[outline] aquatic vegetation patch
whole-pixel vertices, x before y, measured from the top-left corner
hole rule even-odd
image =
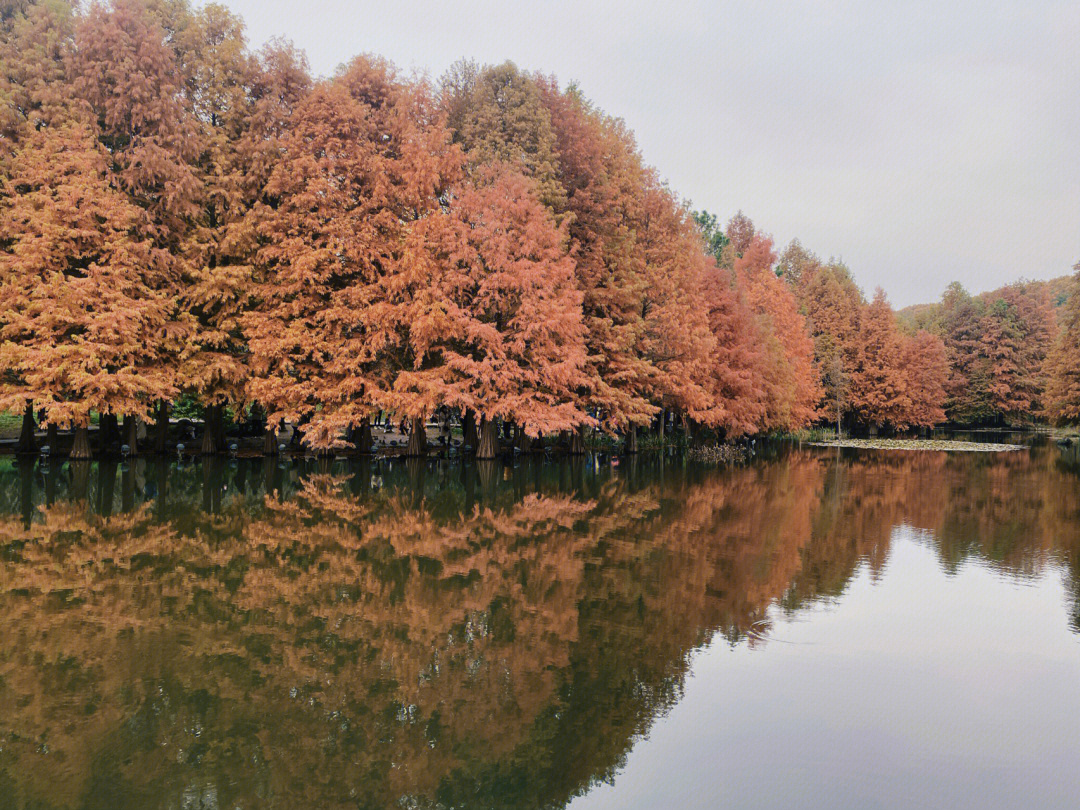
[[[687,455],[691,460],[718,464],[733,464],[746,462],[750,456],[750,451],[745,445],[739,444],[726,444],[703,445],[695,446],[688,449]]]
[[[960,452],[1005,452],[1026,449],[1025,445],[1020,445],[952,440],[916,439],[845,439],[841,440],[809,442],[810,446],[864,449],[917,451],[922,450]]]

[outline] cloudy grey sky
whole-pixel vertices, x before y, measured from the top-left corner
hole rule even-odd
[[[589,2],[482,0],[447,2],[327,0],[223,0],[245,19],[252,45],[282,34],[307,51],[314,72],[325,75],[356,52],[382,53],[403,68],[437,75],[462,56],[486,63],[509,61],[577,83],[596,105],[628,121],[645,156],[681,195],[725,220],[741,208],[782,247],[794,237],[823,257],[842,257],[866,292],[881,284],[897,307],[938,298],[949,281],[957,279],[976,292],[1020,278],[1049,278],[1067,273],[1080,256],[1080,7],[1078,0],[886,2]]]

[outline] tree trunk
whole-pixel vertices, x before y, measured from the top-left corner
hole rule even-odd
[[[52,465],[48,470],[45,477],[45,500],[47,506],[53,506],[56,499],[56,486],[59,474],[60,465]]]
[[[411,496],[407,501],[413,509],[418,511],[422,509],[424,504],[424,479],[427,466],[426,461],[418,457],[411,457],[405,463],[409,486],[408,491]]]
[[[135,496],[134,475],[131,465],[126,464],[122,466],[121,475],[121,511],[125,513],[132,511],[134,507]]]
[[[162,460],[156,460],[154,464],[155,490],[154,493],[154,512],[160,519],[164,519],[165,509],[169,487],[170,466]]]
[[[499,477],[502,468],[501,464],[491,459],[478,459],[477,468],[477,475],[479,480],[481,492],[481,498],[489,503],[493,501],[495,496]],[[485,420],[480,426],[480,446],[484,446],[484,426],[489,420]],[[497,443],[498,438],[497,427],[493,425],[490,429],[492,438]]]
[[[263,458],[263,473],[262,480],[264,495],[271,496],[276,491],[275,481],[277,466],[269,456]]]
[[[217,423],[220,405],[207,405],[204,411],[204,427],[200,451],[204,455],[213,455],[218,453],[221,449],[217,441],[218,435]]]
[[[665,438],[665,432],[667,413],[666,409],[661,409],[658,418],[657,434],[661,445],[664,444]]]
[[[267,456],[273,456],[279,453],[278,443],[278,434],[275,428],[268,426],[264,432],[263,447],[263,454]]]
[[[586,436],[586,426],[580,425],[570,434],[571,440],[570,439],[569,453],[572,455],[581,455],[585,454],[586,450],[585,440]]]
[[[98,465],[97,512],[104,517],[112,516],[117,465],[115,459],[101,461]]]
[[[36,449],[35,433],[37,424],[32,404],[28,399],[23,415],[19,440],[16,448],[16,452],[21,453],[33,453]]]
[[[88,498],[91,463],[84,458],[75,460],[71,465],[71,478],[69,499],[77,501],[86,501]],[[84,443],[89,453],[89,442],[85,439]],[[77,428],[75,436],[79,434]],[[87,427],[82,429],[86,431]]]
[[[681,417],[681,424],[685,443],[689,444],[694,437],[693,424],[688,415],[684,414]]]
[[[225,405],[218,405],[215,420],[215,440],[221,452],[224,452],[228,446],[225,421]]]
[[[30,527],[34,511],[33,504],[33,487],[35,479],[34,473],[35,463],[33,459],[20,459],[16,464],[19,476],[20,490],[20,515],[25,527]]]
[[[462,420],[463,436],[463,447],[466,446],[474,450],[478,447],[479,439],[476,423],[476,413],[470,409],[465,409]]]
[[[534,445],[534,439],[527,434],[523,428],[519,426],[517,429],[518,433],[516,441],[516,445],[521,453],[528,453],[532,452]]]
[[[373,440],[371,422],[370,418],[364,417],[355,428],[353,440],[357,451],[362,454],[369,454],[373,452]]]
[[[156,408],[154,438],[153,443],[153,451],[158,454],[164,454],[167,450],[169,423],[170,406],[168,402],[164,400],[160,400]]]
[[[498,426],[494,419],[484,419],[481,424],[476,456],[479,459],[493,459],[497,457],[499,451]]]
[[[99,429],[100,449],[103,454],[109,451],[119,440],[119,434],[118,419],[116,415],[111,413],[100,414],[99,423]]]
[[[415,418],[411,420],[409,440],[405,455],[411,457],[416,457],[425,456],[427,452],[427,441],[425,420],[422,418]]]
[[[123,422],[124,432],[124,442],[128,447],[129,456],[138,454],[138,421],[136,417],[131,415],[126,415]]]
[[[633,454],[638,452],[638,445],[637,428],[636,424],[631,423],[626,429],[625,434],[624,452],[628,454]]]
[[[49,449],[49,455],[57,455],[59,451],[59,438],[57,425],[51,423],[47,425],[46,432],[46,443]]]
[[[220,511],[221,499],[222,471],[222,465],[217,462],[202,464],[202,501],[203,511],[208,514],[215,514]]]
[[[76,426],[74,433],[74,437],[73,446],[69,458],[76,460],[87,460],[92,458],[92,454],[89,441],[89,434],[88,427],[84,426]]]

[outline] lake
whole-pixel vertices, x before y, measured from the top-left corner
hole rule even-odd
[[[1080,768],[1080,455],[1047,442],[1010,453],[887,452],[769,445],[745,466],[698,466],[677,456],[476,463],[337,460],[137,460],[80,464],[0,461],[0,808],[176,809],[301,808],[1049,808],[1075,806]]]

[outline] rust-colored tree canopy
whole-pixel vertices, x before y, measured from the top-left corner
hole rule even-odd
[[[1055,420],[1074,424],[1080,422],[1080,263],[1078,263],[1072,282],[1072,290],[1064,309],[1061,332],[1056,344],[1047,358],[1047,379],[1046,402],[1048,415]]]
[[[939,304],[910,309],[902,313],[906,328],[927,330],[943,339],[947,362],[945,417],[954,423],[998,425],[1048,418],[1075,422],[1077,418],[1061,412],[1050,389],[1061,376],[1060,354],[1052,361],[1054,346],[1060,346],[1059,323],[1064,327],[1075,304],[1074,286],[1065,283],[1020,281],[1001,289],[973,296],[957,283],[950,285]]]
[[[789,431],[804,427],[813,421],[823,394],[814,362],[814,348],[805,317],[800,313],[794,293],[773,270],[777,258],[773,252],[771,239],[761,234],[753,233],[748,218],[735,218],[730,224],[727,233],[729,249],[742,248],[733,262],[735,272],[760,323],[763,351],[767,359],[763,369],[766,388],[767,422],[769,426]]]
[[[778,257],[771,240],[740,212],[722,229],[714,215],[692,211],[646,163],[625,123],[592,106],[578,87],[513,66],[458,63],[437,84],[404,75],[378,56],[358,56],[327,79],[312,80],[303,55],[281,40],[250,51],[241,19],[216,4],[196,8],[185,0],[111,0],[80,5],[61,0],[22,0],[0,13],[0,409],[23,413],[30,445],[37,425],[86,428],[93,416],[156,417],[167,433],[170,403],[201,410],[217,432],[225,414],[295,427],[312,450],[342,449],[377,416],[410,421],[418,429],[433,416],[583,447],[587,429],[622,435],[632,451],[640,428],[663,440],[672,425],[718,437],[796,431],[820,421],[842,427],[904,430],[942,422],[1003,423],[1043,416],[1076,421],[1069,343],[1076,297],[1027,282],[974,298],[957,286],[917,318],[898,318],[884,299],[867,302],[842,263],[822,261],[796,241]]]
[[[423,417],[440,406],[472,411],[485,420],[502,419],[518,424],[530,437],[570,429],[591,421],[578,405],[575,393],[585,385],[585,329],[565,229],[556,227],[551,212],[541,203],[539,186],[510,167],[501,174],[465,183],[453,190],[454,204],[449,212],[431,215],[419,223],[411,251],[424,254],[421,265],[427,277],[409,325],[408,351],[413,365],[397,372],[392,391],[381,403],[410,417]]]
[[[85,427],[92,411],[144,415],[153,400],[176,395],[175,382],[165,355],[169,348],[173,302],[163,278],[169,273],[150,241],[138,235],[143,212],[113,185],[107,152],[82,125],[74,124],[33,131],[23,139],[13,158],[7,184],[11,194],[0,215],[0,227],[9,245],[0,258],[0,366],[4,377],[0,408],[19,411],[28,399],[45,412],[48,422]]]

